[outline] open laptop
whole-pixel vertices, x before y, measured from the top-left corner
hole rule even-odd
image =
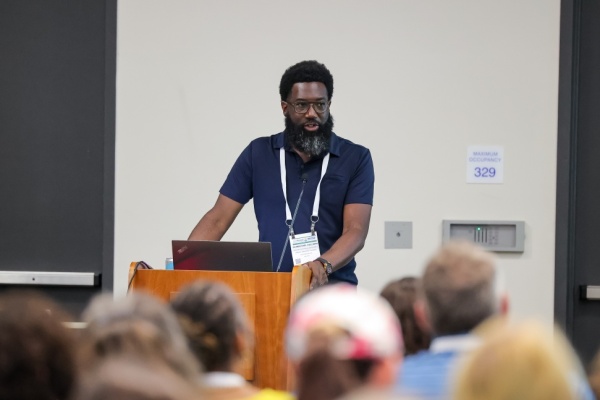
[[[175,270],[205,270],[228,271],[241,271],[272,272],[271,243],[265,242],[235,242],[213,241],[198,241],[172,240],[173,263]]]

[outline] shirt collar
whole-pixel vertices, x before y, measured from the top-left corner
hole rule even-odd
[[[463,352],[472,350],[480,345],[481,341],[479,337],[472,334],[460,334],[456,335],[441,336],[434,339],[432,341],[429,349],[431,353],[456,352]]]
[[[208,372],[203,374],[202,383],[207,387],[219,388],[230,387],[239,387],[245,385],[245,379],[240,375],[235,373],[229,372]]]
[[[329,151],[332,155],[336,156],[340,156],[340,138],[336,134],[332,132],[330,140],[330,147]],[[274,136],[273,144],[273,148],[279,149],[285,146],[285,135],[283,131]]]

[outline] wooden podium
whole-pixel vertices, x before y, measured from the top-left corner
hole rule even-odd
[[[138,269],[134,275],[135,261],[130,266],[131,289],[144,291],[168,302],[183,286],[196,280],[206,280],[219,281],[229,286],[238,296],[249,317],[255,333],[254,353],[244,360],[244,377],[258,387],[282,390],[293,390],[294,386],[293,372],[285,356],[284,339],[284,332],[291,307],[300,296],[308,290],[311,274],[309,269],[297,266],[291,273],[208,271]]]

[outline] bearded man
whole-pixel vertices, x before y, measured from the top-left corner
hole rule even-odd
[[[277,134],[253,140],[237,159],[221,189],[215,205],[200,220],[190,235],[189,240],[220,240],[229,228],[245,204],[252,198],[259,229],[259,241],[271,243],[274,271],[291,271],[294,265],[302,265],[312,270],[311,289],[326,283],[343,282],[357,285],[355,256],[363,247],[368,233],[374,190],[374,173],[372,159],[368,149],[333,134],[333,118],[330,113],[334,77],[324,65],[315,61],[303,61],[285,70],[280,82],[281,107],[285,118],[285,130]]]

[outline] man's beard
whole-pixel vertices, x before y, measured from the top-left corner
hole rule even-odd
[[[311,157],[315,157],[320,155],[329,150],[330,140],[333,128],[333,118],[330,114],[327,120],[324,124],[319,124],[318,130],[314,132],[307,132],[304,128],[304,124],[300,125],[296,125],[292,122],[290,117],[286,115],[285,122],[285,133],[287,144],[293,148]]]

